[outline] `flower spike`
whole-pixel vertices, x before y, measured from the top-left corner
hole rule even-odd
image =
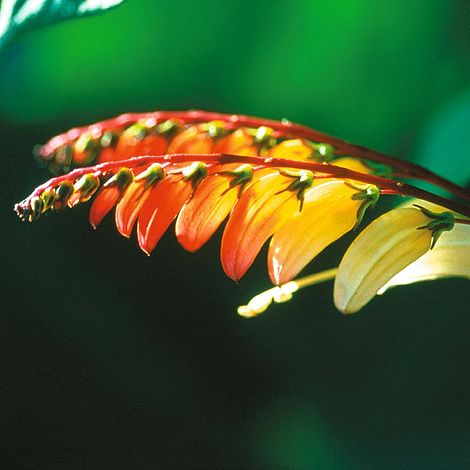
[[[229,217],[222,237],[221,260],[224,271],[234,280],[240,279],[250,267],[265,242],[271,238],[268,254],[268,267],[271,281],[279,286],[261,294],[240,310],[241,315],[252,316],[261,312],[271,301],[286,301],[295,290],[334,276],[334,271],[292,281],[304,267],[327,246],[360,224],[366,210],[375,205],[380,195],[415,196],[420,207],[393,210],[371,223],[354,241],[341,262],[335,284],[335,303],[342,312],[351,313],[362,307],[379,291],[394,285],[435,275],[469,275],[460,263],[468,258],[468,243],[460,240],[469,236],[470,206],[466,202],[445,198],[411,185],[401,179],[412,177],[438,185],[464,199],[470,199],[467,191],[421,168],[287,121],[273,121],[236,115],[191,111],[131,114],[70,131],[53,139],[38,151],[39,156],[56,174],[78,167],[41,185],[15,208],[21,219],[32,221],[47,213],[84,203],[93,198],[89,218],[95,228],[114,207],[117,230],[128,238],[137,222],[137,239],[142,250],[150,254],[176,217],[175,232],[180,244],[189,251],[197,251]],[[433,203],[442,207],[432,212],[422,204]],[[458,252],[460,260],[449,255]]]

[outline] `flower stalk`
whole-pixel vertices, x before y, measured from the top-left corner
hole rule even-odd
[[[448,199],[401,181],[397,181],[373,175],[358,172],[337,166],[315,162],[304,162],[281,158],[219,154],[171,154],[167,155],[134,157],[129,159],[102,163],[90,168],[78,168],[65,175],[55,177],[39,187],[25,200],[15,206],[15,210],[19,211],[30,203],[32,198],[41,194],[45,190],[58,185],[63,182],[77,179],[86,174],[93,173],[98,176],[122,167],[134,168],[155,163],[167,163],[177,164],[198,161],[210,165],[220,165],[233,163],[257,165],[261,167],[272,168],[295,168],[310,171],[335,178],[347,179],[375,185],[380,188],[380,193],[414,197],[445,207],[462,215],[470,218],[470,206],[454,200]]]

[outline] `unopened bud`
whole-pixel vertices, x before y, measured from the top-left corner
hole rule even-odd
[[[88,201],[91,198],[98,188],[100,184],[99,178],[95,174],[90,173],[83,176],[76,182],[74,186],[74,190],[79,193],[79,201],[82,202]]]
[[[31,214],[30,214],[34,220],[37,220],[42,212],[44,208],[44,204],[41,198],[39,197],[33,197],[31,200],[30,204],[31,210]]]
[[[57,210],[64,208],[68,201],[74,190],[73,186],[71,182],[67,180],[62,182],[56,189],[55,187],[54,209]]]

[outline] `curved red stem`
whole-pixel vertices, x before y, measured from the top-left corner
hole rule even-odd
[[[107,162],[91,167],[78,168],[67,174],[52,179],[40,186],[24,201],[15,207],[21,207],[27,204],[32,197],[38,196],[45,190],[55,186],[66,180],[74,180],[88,173],[103,174],[116,168],[127,167],[132,168],[153,163],[181,163],[199,161],[210,164],[246,163],[268,167],[283,167],[303,169],[334,177],[364,182],[378,186],[384,194],[395,194],[405,196],[410,196],[440,205],[470,218],[470,207],[457,201],[453,201],[408,184],[398,181],[363,173],[324,163],[295,161],[286,159],[268,157],[231,155],[225,154],[170,154],[170,155],[134,157],[126,160]]]

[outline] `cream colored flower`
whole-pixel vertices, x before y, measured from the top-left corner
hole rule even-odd
[[[355,313],[365,305],[396,275],[408,266],[420,258],[432,248],[441,233],[446,230],[451,230],[454,225],[454,217],[450,212],[435,213],[423,208],[413,207],[392,210],[374,221],[355,239],[346,252],[339,266],[334,288],[334,299],[336,307],[343,313]]]

